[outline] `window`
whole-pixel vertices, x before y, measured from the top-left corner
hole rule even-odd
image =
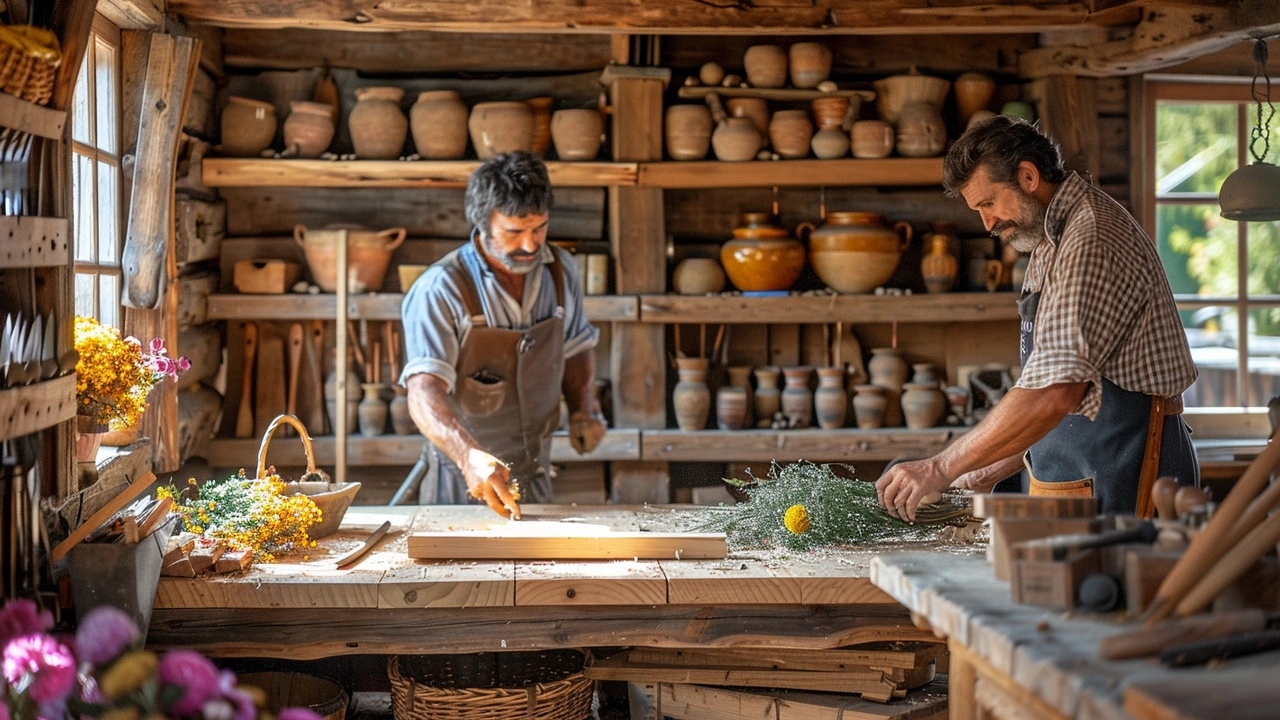
[[[119,327],[122,319],[120,311],[122,228],[119,107],[120,87],[120,31],[99,15],[96,19],[75,87],[73,109],[72,143],[75,258],[75,302],[77,315],[94,317],[104,323]]]
[[[1239,223],[1221,218],[1217,197],[1223,181],[1235,169],[1254,160],[1249,153],[1250,131],[1255,125],[1255,108],[1248,85],[1235,79],[1228,83],[1203,84],[1149,81],[1146,86],[1147,154],[1144,224],[1155,239],[1201,376],[1185,396],[1189,406],[1261,406],[1280,393],[1280,223]],[[1269,161],[1275,163],[1280,152],[1280,123],[1272,122]]]

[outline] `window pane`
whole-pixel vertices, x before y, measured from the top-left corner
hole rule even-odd
[[[118,188],[117,172],[116,168],[106,163],[98,162],[97,166],[98,178],[98,196],[97,200],[98,222],[98,262],[105,264],[118,264],[118,249],[120,244]]]
[[[1252,295],[1280,295],[1280,221],[1268,223],[1250,223],[1248,227],[1248,292]]]
[[[93,159],[79,154],[74,154],[73,192],[75,211],[73,220],[76,239],[75,246],[75,260],[82,262],[94,262],[94,243],[95,223]]]
[[[117,153],[117,110],[116,105],[117,91],[116,50],[100,38],[96,38],[95,75],[97,130],[96,142],[99,149],[112,154]]]
[[[92,106],[93,92],[90,86],[90,79],[89,68],[92,62],[92,56],[86,52],[77,78],[74,92],[73,113],[73,136],[74,140],[92,145],[92,127],[93,117]]]
[[[1249,384],[1247,404],[1251,406],[1266,406],[1270,398],[1280,396],[1280,306],[1269,308],[1255,308],[1249,311],[1250,327],[1249,348]]]
[[[1216,306],[1181,312],[1193,359],[1199,370],[1199,378],[1184,395],[1185,403],[1192,406],[1210,406],[1237,405],[1238,339],[1237,311],[1233,307]]]
[[[1218,192],[1222,182],[1237,166],[1237,105],[1230,103],[1162,103],[1156,105],[1156,185],[1158,194],[1178,192]]]
[[[100,296],[99,306],[100,310],[100,322],[119,327],[120,301],[119,277],[109,274],[103,274],[99,276]]]
[[[1238,230],[1237,223],[1221,218],[1218,206],[1211,204],[1161,204],[1156,207],[1156,229],[1158,250],[1174,293],[1226,297],[1236,297],[1238,289]]]
[[[75,273],[75,306],[77,315],[88,317],[95,317],[94,302],[95,298],[94,275],[85,273]]]

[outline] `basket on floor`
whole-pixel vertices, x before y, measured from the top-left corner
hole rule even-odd
[[[582,674],[588,657],[576,649],[552,651],[392,657],[388,664],[388,674],[392,689],[392,702],[395,720],[582,720],[590,716],[594,684]]]
[[[49,30],[28,26],[0,26],[0,90],[11,95],[42,105],[50,101],[58,67],[61,61],[61,51],[55,34]]]

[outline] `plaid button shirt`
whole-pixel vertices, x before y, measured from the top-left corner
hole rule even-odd
[[[1033,389],[1060,383],[1087,382],[1091,385],[1074,413],[1095,419],[1101,406],[1101,377],[1106,378],[1123,389],[1157,396],[1178,397],[1198,376],[1168,282],[1154,244],[1127,211],[1103,192],[1072,173],[1058,188],[1046,211],[1045,236],[1032,253],[1025,278],[1024,292],[1041,292],[1035,323],[1033,349],[1016,386]]]

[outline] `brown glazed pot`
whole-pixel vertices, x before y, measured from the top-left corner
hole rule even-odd
[[[675,358],[679,380],[673,391],[673,404],[679,429],[686,431],[696,431],[705,429],[710,409],[711,397],[706,382],[708,363],[706,358]]]
[[[799,278],[805,263],[805,247],[785,229],[772,224],[772,216],[767,213],[747,213],[743,215],[744,225],[734,230],[734,237],[721,248],[721,263],[734,286],[743,291],[777,291],[790,289]]]
[[[775,152],[787,159],[798,159],[808,157],[810,148],[810,141],[813,135],[813,126],[806,111],[802,110],[781,110],[774,113],[770,121],[769,130],[769,138]]]
[[[472,143],[480,160],[488,160],[499,154],[518,150],[531,151],[533,146],[534,126],[534,113],[525,102],[504,101],[480,103],[472,108],[468,121],[468,126]]]
[[[221,114],[221,151],[228,156],[237,157],[255,157],[270,146],[274,138],[277,126],[274,106],[270,103],[240,97],[232,96]]]
[[[465,155],[468,139],[467,123],[469,111],[457,92],[450,90],[422,91],[410,111],[410,124],[416,152],[421,158],[436,160],[461,159]]]
[[[902,251],[909,245],[912,233],[911,226],[904,221],[889,226],[883,216],[873,213],[851,212],[834,212],[829,214],[827,223],[812,232],[809,239],[812,265],[819,278],[838,293],[851,294],[871,292],[892,277],[898,265]]]
[[[357,102],[349,114],[348,125],[356,155],[361,159],[395,159],[402,154],[408,129],[408,119],[399,107],[404,93],[403,89],[396,87],[367,87],[355,91]]]
[[[672,105],[666,109],[664,132],[667,150],[673,160],[703,160],[709,151],[714,123],[709,109],[704,105]]]
[[[936,384],[920,383],[906,383],[901,398],[901,405],[906,418],[906,424],[909,429],[925,429],[934,427],[945,417],[947,406],[946,397]]]
[[[921,261],[921,271],[927,290],[931,293],[947,292],[954,286],[958,271],[958,262],[950,253],[950,248],[954,238],[954,224],[946,222],[930,222],[931,232],[925,235],[928,251]]]
[[[756,379],[756,388],[754,394],[754,404],[755,416],[759,424],[763,424],[767,427],[781,408],[781,392],[778,386],[778,381],[781,373],[778,368],[770,366],[756,368],[753,372]]]
[[[304,101],[294,101],[290,103],[291,111],[284,124],[283,129],[285,148],[297,146],[299,158],[317,158],[329,148],[335,132],[335,127],[331,108],[328,104]]]
[[[847,416],[848,396],[843,384],[845,372],[844,367],[821,367],[817,369],[819,386],[813,395],[818,426],[825,429],[834,429],[843,427]]]
[[[793,43],[788,50],[789,68],[792,85],[797,88],[810,89],[829,78],[832,64],[832,52],[822,44],[813,42]]]
[[[855,385],[856,394],[853,399],[853,406],[857,425],[859,429],[877,429],[884,426],[887,402],[886,389],[880,386],[871,384]]]
[[[987,109],[994,95],[996,84],[992,78],[984,74],[975,72],[967,72],[960,75],[954,82],[956,102],[960,123],[966,125],[976,112]]]
[[[763,88],[782,88],[787,82],[787,53],[778,45],[757,45],[748,48],[744,55],[743,64],[749,84],[754,87]]]
[[[555,112],[551,119],[551,134],[558,159],[565,161],[587,161],[595,159],[602,143],[604,128],[603,118],[597,109],[563,109]]]
[[[812,100],[811,106],[816,126],[821,129],[829,129],[840,130],[849,114],[850,98],[838,97],[825,97]]]
[[[878,159],[887,157],[893,152],[896,136],[894,128],[890,123],[880,120],[862,120],[854,123],[851,130],[851,147],[854,157],[862,159]]]
[[[542,96],[529,99],[525,101],[533,113],[534,127],[531,145],[531,152],[540,157],[544,157],[551,146],[552,139],[550,126],[552,113],[553,97]]]
[[[806,428],[811,426],[814,406],[813,401],[813,394],[809,387],[810,380],[812,373],[812,368],[805,366],[782,369],[785,377],[785,386],[781,394],[781,410],[786,417],[788,428]]]
[[[716,128],[712,136],[712,144],[718,161],[743,162],[753,160],[761,145],[761,136],[749,118],[730,117]]]

